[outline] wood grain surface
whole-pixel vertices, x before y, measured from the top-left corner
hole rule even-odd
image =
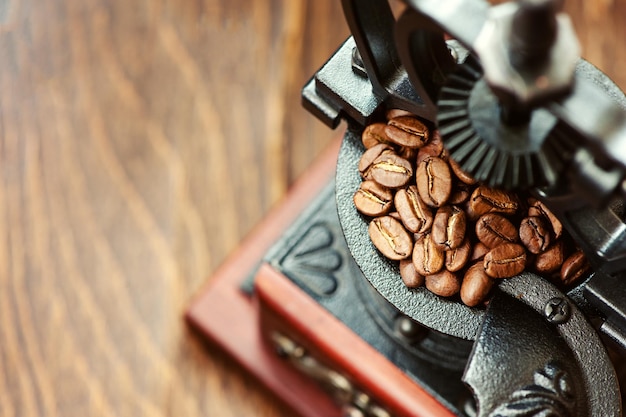
[[[300,108],[299,88],[332,53],[348,33],[338,0],[0,0],[0,417],[72,416],[284,416],[288,412],[227,358],[191,333],[181,318],[193,294],[332,138],[333,133]],[[626,88],[626,0],[567,0],[565,8],[572,13],[585,56]]]

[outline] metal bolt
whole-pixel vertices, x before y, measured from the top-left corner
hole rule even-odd
[[[395,329],[396,333],[402,338],[411,343],[418,341],[423,335],[423,327],[416,322],[405,315],[401,315],[395,319]]]
[[[561,297],[554,297],[547,302],[544,309],[544,314],[548,321],[555,324],[560,324],[565,322],[569,319],[571,312],[571,307],[567,300]]]

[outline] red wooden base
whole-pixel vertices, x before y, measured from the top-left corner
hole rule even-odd
[[[394,416],[453,416],[451,412],[439,403],[389,361],[277,271],[266,265],[261,266],[255,276],[255,289],[253,298],[240,290],[241,284],[256,267],[266,251],[328,182],[333,175],[339,143],[335,143],[320,159],[294,186],[283,203],[273,210],[243,243],[239,249],[223,264],[193,302],[187,312],[187,318],[190,324],[233,357],[297,413],[306,417],[330,417],[343,415],[342,409],[312,380],[302,374],[278,356],[267,339],[274,332],[280,332],[295,341],[320,362],[346,376],[353,385]]]
[[[296,412],[303,417],[342,416],[341,410],[317,384],[294,369],[276,355],[275,351],[263,339],[260,323],[260,312],[255,300],[239,289],[242,283],[256,267],[271,245],[276,241],[314,197],[331,179],[334,174],[339,145],[337,140],[292,188],[285,200],[272,210],[242,243],[238,249],[222,264],[192,302],[186,314],[189,323],[212,342],[224,350]]]

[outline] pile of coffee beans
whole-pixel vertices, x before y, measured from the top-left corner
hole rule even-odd
[[[459,295],[463,303],[472,307],[484,302],[496,280],[515,276],[527,268],[562,286],[569,286],[589,272],[589,265],[582,252],[575,247],[559,221],[541,201],[480,184],[449,158],[437,131],[431,131],[418,118],[401,110],[392,110],[387,113],[387,123],[375,123],[366,127],[361,135],[365,149],[358,166],[363,181],[354,196],[356,209],[369,221],[369,237],[377,249],[388,259],[399,262],[400,276],[407,287],[425,286],[432,292],[445,298]]]

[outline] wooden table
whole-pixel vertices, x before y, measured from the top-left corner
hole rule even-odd
[[[338,0],[273,0],[268,2],[237,0],[49,0],[0,0],[0,416],[75,416],[277,416],[290,414],[224,355],[205,344],[187,328],[181,316],[191,297],[330,140],[335,135],[300,107],[299,89],[348,34]],[[566,5],[579,31],[585,57],[613,76],[617,83],[626,88],[626,1],[569,0]]]

